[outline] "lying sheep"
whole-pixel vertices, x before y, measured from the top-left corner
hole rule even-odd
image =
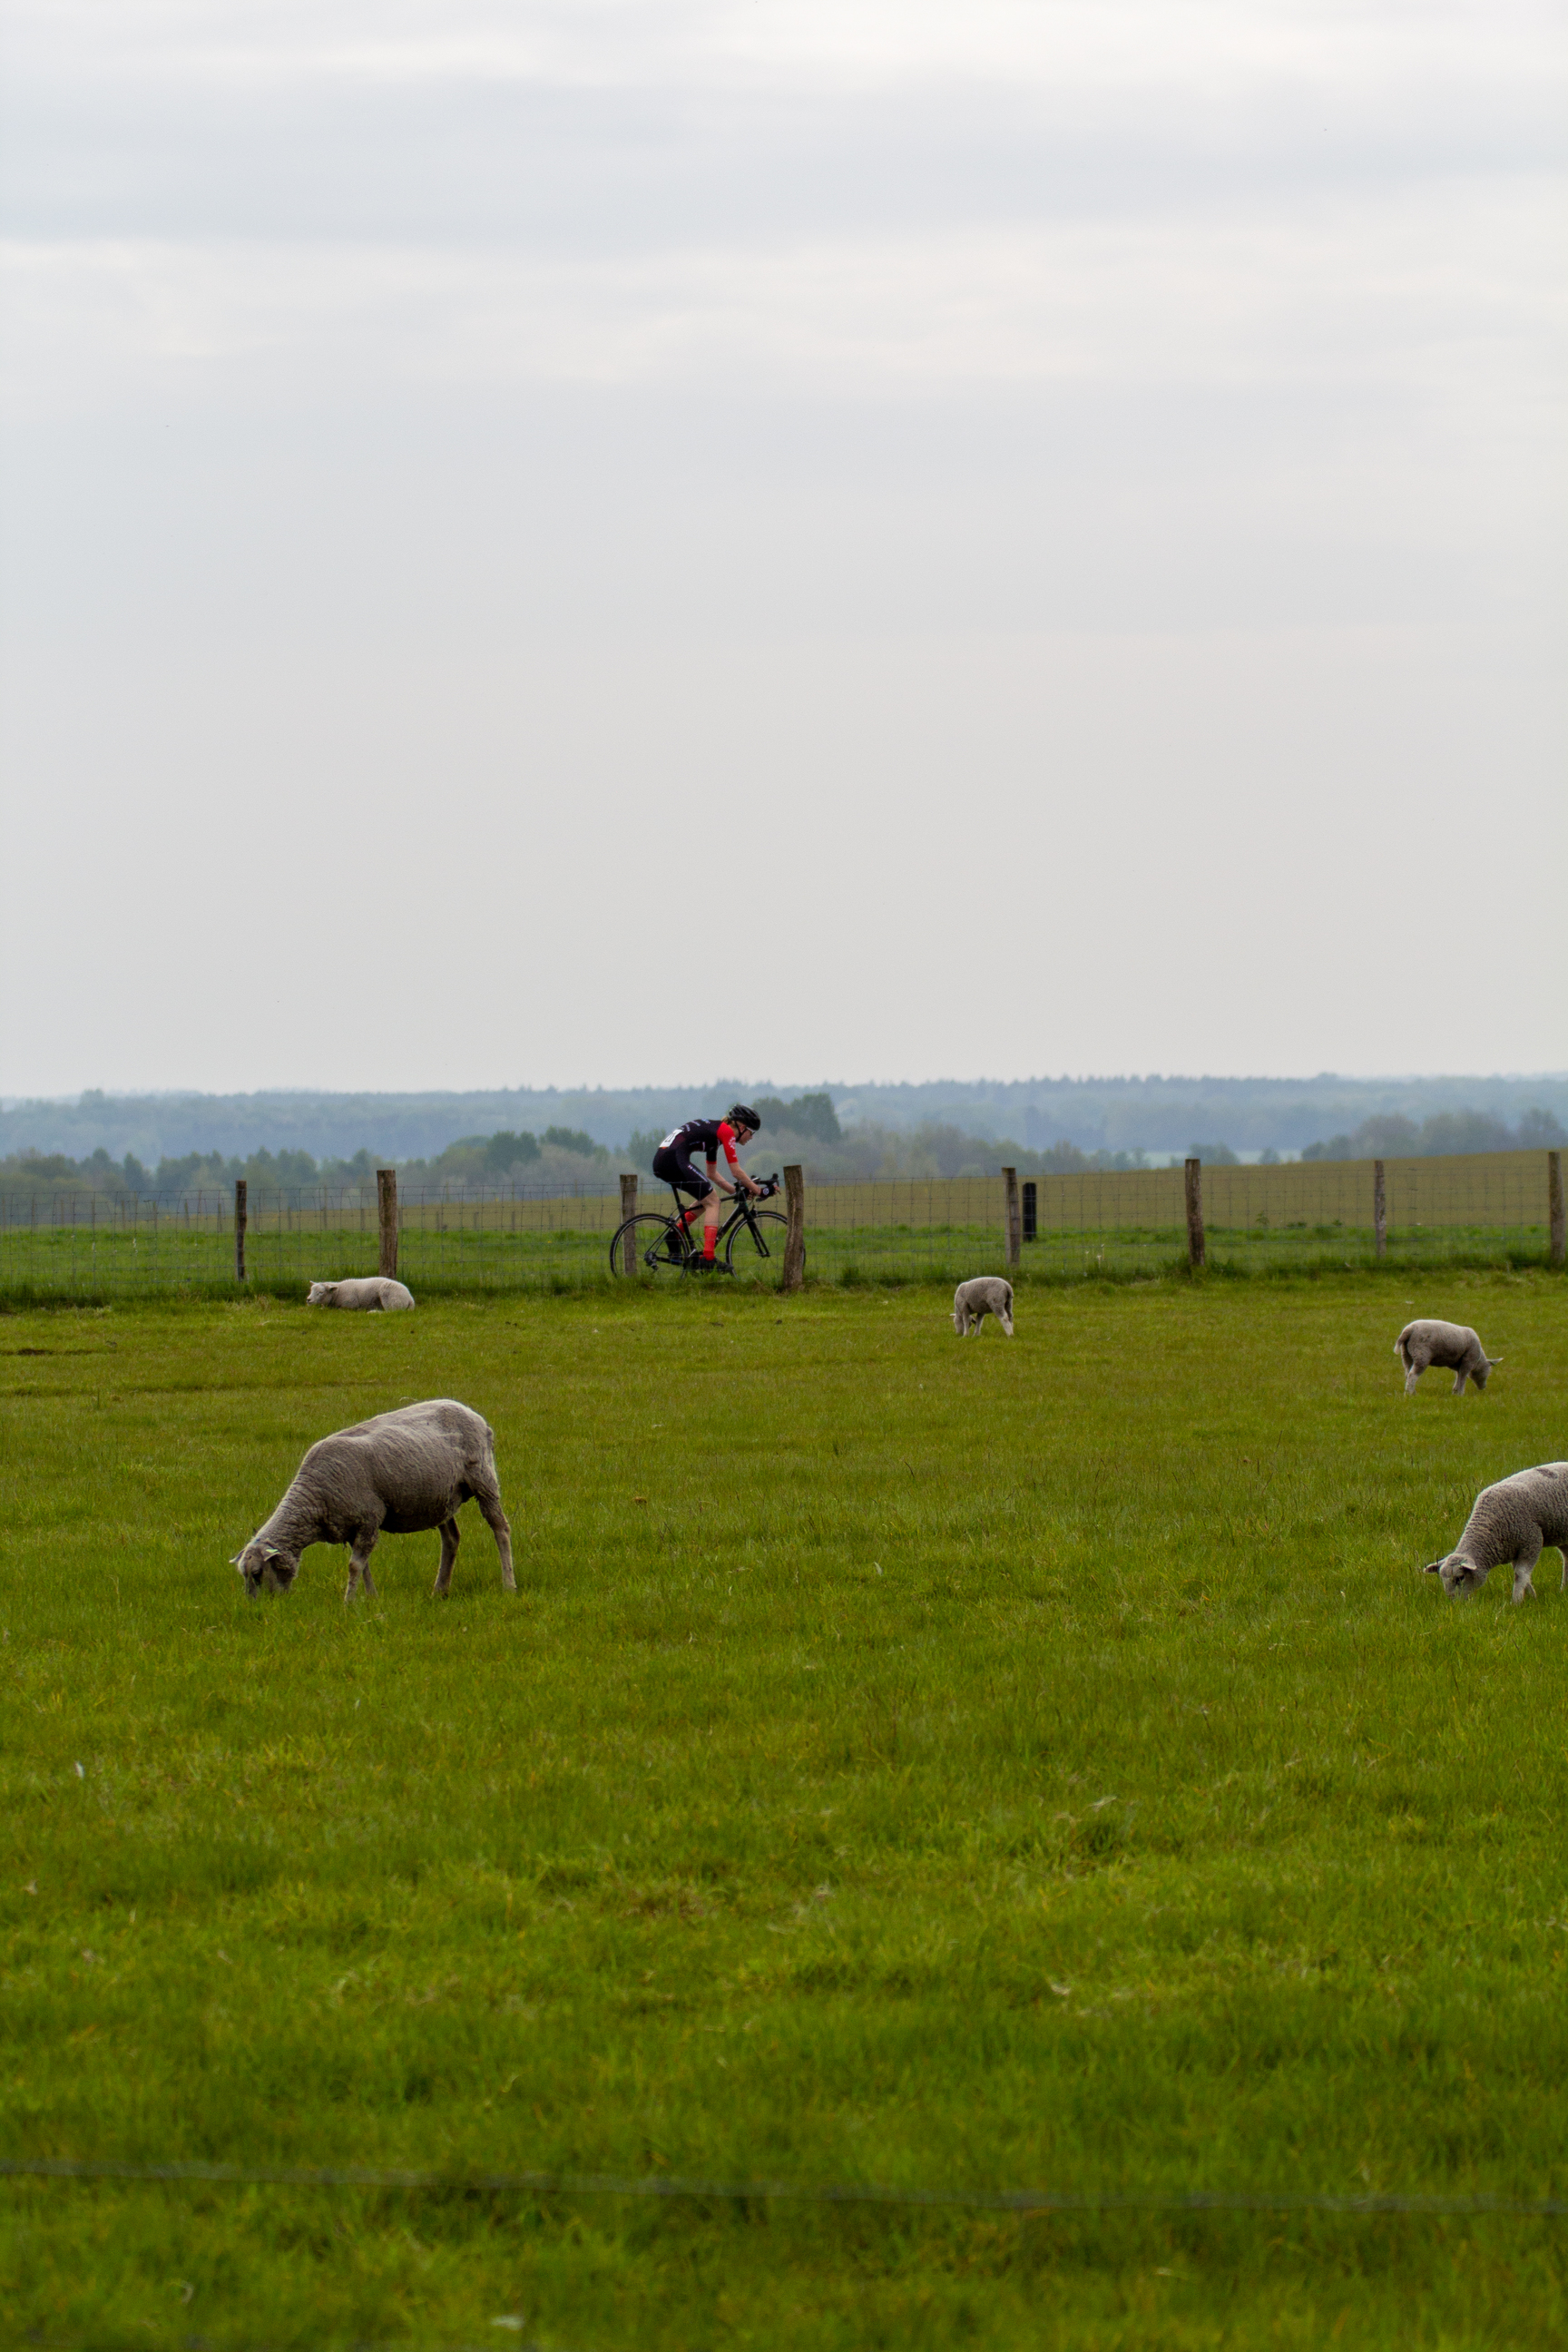
[[[368,1562],[380,1535],[439,1529],[442,1541],[435,1593],[447,1593],[460,1538],[456,1513],[469,1497],[476,1500],[498,1543],[504,1589],[515,1590],[510,1526],[501,1504],[494,1455],[494,1433],[479,1413],[455,1400],[434,1400],[405,1406],[329,1435],[310,1446],[281,1502],[233,1562],[253,1598],[263,1590],[285,1591],[293,1583],[303,1549],[316,1542],[344,1543],[352,1552],[345,1602],[352,1599],[362,1577],[366,1593],[375,1593]]]
[[[311,1283],[307,1304],[338,1308],[387,1311],[414,1308],[416,1301],[405,1285],[393,1278],[378,1276]]]
[[[1457,1375],[1453,1395],[1463,1394],[1468,1378],[1483,1391],[1491,1369],[1503,1359],[1489,1360],[1474,1329],[1438,1319],[1421,1318],[1409,1323],[1400,1334],[1394,1350],[1405,1368],[1405,1394],[1413,1395],[1418,1377],[1430,1366],[1453,1370]]]
[[[959,1285],[953,1296],[953,1328],[961,1338],[977,1332],[988,1311],[996,1318],[1008,1337],[1013,1336],[1013,1287],[1005,1278],[992,1276],[974,1277]]]
[[[1562,1588],[1568,1588],[1568,1463],[1559,1462],[1523,1470],[1484,1489],[1477,1498],[1456,1549],[1445,1558],[1427,1564],[1425,1572],[1438,1574],[1448,1595],[1479,1589],[1492,1568],[1510,1560],[1513,1569],[1512,1601],[1518,1605],[1527,1594],[1536,1598],[1531,1572],[1543,1548],[1556,1548],[1563,1560]]]

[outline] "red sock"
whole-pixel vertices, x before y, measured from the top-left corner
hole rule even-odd
[[[704,1238],[703,1254],[705,1258],[710,1261],[714,1258],[717,1234],[716,1225],[707,1224],[704,1228]]]

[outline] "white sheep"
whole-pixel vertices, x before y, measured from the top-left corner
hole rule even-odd
[[[405,1285],[394,1278],[377,1276],[311,1283],[307,1304],[345,1309],[390,1311],[414,1308],[416,1301]]]
[[[1013,1337],[1013,1286],[1005,1278],[993,1276],[981,1276],[963,1282],[955,1289],[952,1312],[955,1330],[961,1338],[977,1332],[988,1311],[997,1318],[1007,1337]]]
[[[1490,1370],[1504,1360],[1488,1360],[1475,1329],[1437,1319],[1419,1318],[1406,1325],[1398,1337],[1394,1351],[1405,1368],[1405,1394],[1411,1397],[1421,1374],[1431,1366],[1456,1371],[1454,1396],[1462,1395],[1468,1377],[1479,1390],[1484,1390]]]
[[[1477,1498],[1456,1549],[1443,1559],[1427,1563],[1425,1572],[1438,1574],[1448,1595],[1480,1588],[1492,1568],[1509,1560],[1513,1565],[1512,1601],[1518,1605],[1527,1594],[1536,1598],[1531,1572],[1543,1548],[1556,1548],[1563,1560],[1562,1588],[1568,1588],[1568,1463],[1559,1462],[1521,1471],[1482,1490]]]
[[[352,1599],[362,1577],[366,1592],[374,1594],[369,1559],[380,1535],[440,1529],[442,1549],[434,1591],[447,1593],[458,1546],[458,1508],[475,1498],[498,1543],[504,1589],[515,1590],[510,1525],[502,1507],[494,1456],[494,1433],[479,1413],[459,1402],[445,1399],[418,1402],[384,1413],[323,1438],[310,1448],[286,1494],[268,1518],[233,1561],[253,1598],[263,1590],[287,1591],[296,1578],[302,1549],[316,1542],[345,1543],[352,1553],[345,1602]]]

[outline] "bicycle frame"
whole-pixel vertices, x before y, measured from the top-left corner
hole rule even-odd
[[[668,1184],[675,1204],[674,1216],[656,1209],[634,1210],[615,1231],[610,1246],[611,1274],[633,1274],[640,1266],[647,1272],[672,1272],[684,1276],[704,1268],[706,1255],[685,1220],[689,1211],[679,1184]],[[777,1171],[752,1193],[736,1186],[727,1215],[714,1229],[715,1258],[727,1274],[738,1270],[731,1261],[736,1233],[746,1230],[761,1261],[783,1257],[786,1220],[775,1210],[762,1210],[759,1203],[773,1199],[782,1188]],[[696,1206],[700,1211],[710,1196],[701,1195]]]
[[[754,1197],[737,1185],[733,1203],[729,1213],[717,1227],[715,1244],[716,1252],[739,1224],[752,1225],[752,1211],[758,1202],[773,1198],[781,1187],[777,1171],[763,1182],[759,1194]],[[682,1222],[685,1213],[679,1187],[669,1185],[676,1205],[675,1223],[679,1223],[686,1239],[689,1257],[700,1256],[701,1251],[692,1246],[694,1228],[686,1226]],[[770,1255],[762,1244],[762,1255]]]

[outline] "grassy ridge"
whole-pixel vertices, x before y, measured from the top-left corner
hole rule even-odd
[[[1415,1570],[1452,1540],[1477,1486],[1564,1451],[1563,1286],[1542,1276],[1470,1276],[1410,1302],[1383,1283],[1076,1290],[1035,1298],[1017,1334],[960,1345],[930,1293],[443,1302],[409,1318],[326,1318],[263,1304],[0,1318],[3,1462],[0,2154],[168,2156],[1061,2189],[1563,2193],[1566,1601],[1447,1607]],[[479,2342],[508,2314],[547,2345],[1150,2344],[1549,2342],[1563,2334],[1563,2225],[1500,2219],[983,2216],[15,2182],[0,2188],[0,2284],[10,2325],[62,2343]],[[462,1394],[494,1423],[523,1591],[504,1601],[489,1537],[469,1511],[451,1602],[431,1601],[437,1538],[388,1539],[376,1556],[381,1603],[344,1612],[342,1557],[315,1550],[288,1601],[247,1607],[226,1562],[324,1428],[428,1393]],[[1452,1403],[1436,1375],[1405,1405],[1391,1339],[1415,1308],[1456,1312],[1508,1360],[1484,1398]]]
[[[236,1297],[232,1233],[220,1229],[166,1232],[155,1238],[65,1226],[0,1236],[0,1301],[17,1306],[63,1300],[90,1304]],[[1211,1273],[1285,1277],[1346,1271],[1388,1274],[1400,1283],[1415,1269],[1547,1267],[1547,1229],[1437,1226],[1391,1236],[1385,1262],[1377,1261],[1373,1233],[1330,1224],[1278,1231],[1209,1226],[1206,1260]],[[403,1233],[398,1271],[421,1300],[446,1295],[609,1289],[610,1224],[602,1234],[567,1229],[527,1234],[454,1224],[450,1230]],[[808,1284],[952,1284],[978,1270],[1005,1270],[1001,1226],[807,1223]],[[1169,1278],[1185,1272],[1185,1230],[1152,1227],[1101,1233],[1042,1230],[1013,1276],[1022,1289],[1089,1280],[1131,1281]],[[318,1226],[249,1239],[247,1289],[252,1296],[302,1302],[310,1282],[377,1271],[375,1237]],[[743,1239],[737,1243],[735,1274],[747,1286],[777,1288],[783,1238],[774,1232],[765,1260]]]

